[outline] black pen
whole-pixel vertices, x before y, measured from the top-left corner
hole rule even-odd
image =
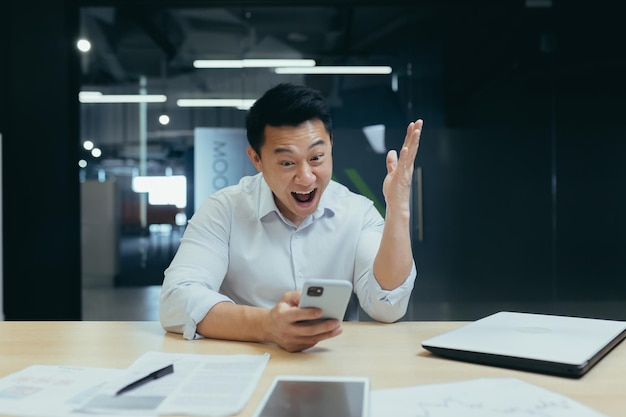
[[[143,385],[151,381],[165,376],[174,372],[173,364],[170,364],[145,376],[125,386],[117,391],[115,395],[119,395],[123,393],[131,390]]]

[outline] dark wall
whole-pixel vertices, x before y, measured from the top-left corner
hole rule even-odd
[[[492,37],[489,42],[460,49],[456,43],[442,41],[440,54],[430,53],[424,61],[432,62],[442,56],[443,78],[432,77],[423,82],[417,77],[410,91],[415,116],[425,117],[425,127],[416,164],[423,172],[424,240],[414,242],[414,252],[420,273],[413,300],[460,302],[504,302],[531,303],[624,301],[626,296],[626,264],[623,259],[626,248],[626,119],[622,115],[626,101],[625,61],[618,52],[626,33],[616,14],[600,8],[589,9],[561,3],[553,9],[530,9],[495,19],[489,33],[501,31],[503,37]],[[407,111],[377,89],[368,88],[342,97],[347,105],[335,114],[337,126],[342,122],[353,128],[372,123],[388,123],[387,138],[402,139],[401,125]],[[339,166],[357,166],[374,191],[380,190],[375,178],[381,178],[382,158],[369,152],[354,152],[360,139],[352,133],[351,141],[336,141],[335,173],[341,179]],[[421,109],[434,107],[444,118],[444,123],[431,123],[430,115],[424,116]],[[483,30],[465,18],[457,23],[472,33]]]
[[[4,310],[6,320],[81,320],[80,233],[78,158],[78,62],[73,49],[78,21],[75,9],[62,0],[25,2],[3,2],[0,8],[0,69],[0,131],[3,135],[3,168]]]
[[[618,13],[600,13],[561,4],[558,15],[547,14],[542,38],[530,36],[528,45],[513,37],[501,39],[479,55],[448,50],[443,42],[442,63],[455,71],[422,86],[413,86],[415,109],[421,109],[425,94],[440,112],[430,115],[410,112],[392,102],[394,125],[409,117],[425,116],[427,127],[454,129],[454,135],[427,133],[418,159],[424,168],[425,211],[427,239],[415,247],[422,281],[444,297],[453,298],[445,283],[455,284],[470,271],[476,279],[461,282],[476,291],[502,288],[487,295],[489,299],[502,297],[510,288],[502,284],[510,276],[520,285],[543,277],[541,299],[623,299],[625,291],[623,255],[626,235],[624,180],[626,129],[623,114],[626,91],[622,53],[623,27]],[[81,319],[79,178],[78,173],[78,63],[74,48],[78,6],[68,0],[3,3],[0,7],[0,131],[3,135],[4,311],[6,319]],[[350,128],[375,121],[376,108],[356,92],[350,99],[367,104],[366,121],[356,119],[359,109],[336,116]],[[346,159],[345,166],[353,168],[376,166],[384,170],[380,156],[365,152]],[[515,129],[516,135],[467,136],[462,129]],[[490,263],[510,229],[514,232],[504,263]],[[484,83],[484,64],[498,75],[495,82]],[[523,139],[528,128],[541,130],[532,136],[537,143]],[[522,51],[532,47],[531,55],[512,56],[512,51]],[[390,132],[390,137],[402,139],[402,132]],[[535,27],[521,19],[519,28]],[[337,145],[351,151],[347,141]],[[530,176],[537,187],[528,188]],[[379,193],[378,182],[370,188]],[[507,29],[507,20],[497,23]],[[442,97],[432,93],[442,88]],[[468,23],[467,30],[479,30]],[[529,237],[519,241],[519,233]]]

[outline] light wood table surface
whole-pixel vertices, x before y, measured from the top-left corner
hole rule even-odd
[[[87,366],[125,368],[147,351],[204,354],[255,354],[270,353],[270,360],[252,397],[239,416],[251,416],[275,376],[281,374],[364,376],[370,378],[372,389],[458,381],[484,377],[514,377],[567,396],[611,417],[626,416],[626,343],[620,344],[584,376],[579,380],[461,362],[437,357],[421,348],[421,341],[465,324],[461,322],[400,322],[392,324],[383,324],[372,322],[344,323],[344,333],[336,338],[324,341],[306,352],[288,353],[274,345],[202,339],[192,341],[184,340],[181,335],[164,332],[158,322],[101,322],[8,321],[0,323],[0,378],[34,364]]]

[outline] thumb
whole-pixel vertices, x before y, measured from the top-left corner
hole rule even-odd
[[[386,160],[387,169],[388,173],[390,173],[394,171],[396,169],[398,161],[398,156],[396,150],[391,150],[387,153]]]
[[[281,298],[280,302],[286,303],[290,306],[298,306],[300,301],[300,291],[289,291],[284,294]]]

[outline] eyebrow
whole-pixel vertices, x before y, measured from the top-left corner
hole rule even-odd
[[[292,149],[286,148],[277,148],[274,150],[274,154],[285,153],[293,153]],[[319,139],[313,143],[308,147],[309,150],[317,146],[325,144],[323,139]]]

